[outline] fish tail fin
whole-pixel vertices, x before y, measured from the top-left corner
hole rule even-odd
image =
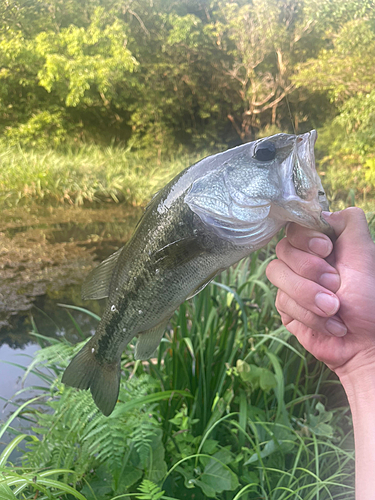
[[[94,400],[98,407],[105,416],[109,416],[112,412],[118,399],[121,368],[119,359],[112,363],[100,363],[91,348],[89,341],[78,353],[72,360],[66,369],[62,378],[62,382],[69,386],[85,390],[90,389]]]

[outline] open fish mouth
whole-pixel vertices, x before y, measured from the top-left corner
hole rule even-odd
[[[314,130],[310,132],[294,137],[293,149],[290,155],[285,161],[283,168],[284,172],[283,187],[283,198],[286,203],[295,202],[309,202],[317,199],[318,195],[317,181],[318,177],[315,166],[314,147],[318,133]]]
[[[333,230],[321,215],[322,210],[329,211],[329,205],[319,176],[316,170],[315,163],[314,147],[317,137],[317,132],[313,130],[295,137],[292,153],[283,166],[284,179],[282,183],[283,187],[283,197],[280,215],[289,218],[289,220],[310,228],[319,230],[331,237],[334,235]]]
[[[317,173],[315,163],[314,147],[317,139],[317,134],[316,130],[312,130],[312,131],[297,137],[295,141],[295,145],[293,153],[293,161],[292,180],[295,190],[295,194],[303,200],[309,201],[318,199],[320,205],[322,210],[329,211],[329,205],[324,191],[321,185],[320,179]],[[321,186],[316,186],[318,182]],[[304,164],[303,167],[302,160]]]

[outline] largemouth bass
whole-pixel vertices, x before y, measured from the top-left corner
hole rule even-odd
[[[65,384],[82,389],[90,389],[95,402],[104,415],[109,415],[115,406],[119,391],[121,353],[134,336],[138,337],[135,352],[135,359],[148,359],[159,345],[170,317],[182,302],[198,293],[219,273],[269,242],[274,235],[290,220],[332,236],[332,230],[321,216],[322,209],[328,210],[328,203],[315,167],[314,150],[316,135],[315,130],[301,135],[279,134],[254,141],[206,158],[184,170],[154,196],[137,226],[133,236],[126,245],[108,258],[89,274],[82,288],[82,298],[87,299],[99,299],[108,297],[108,302],[95,334],[73,359],[61,379]]]

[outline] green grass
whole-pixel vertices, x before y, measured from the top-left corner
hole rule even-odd
[[[105,148],[92,145],[82,146],[61,151],[51,149],[43,151],[24,149],[20,146],[8,147],[0,144],[0,203],[4,206],[12,206],[17,203],[26,204],[39,203],[60,204],[64,203],[81,205],[86,202],[102,201],[106,199],[125,202],[135,205],[145,204],[155,192],[184,168],[199,159],[181,155],[177,159],[172,157],[164,161],[158,161],[157,157],[141,156],[126,149],[110,147]]]
[[[134,205],[145,205],[152,195],[183,169],[214,151],[201,151],[191,155],[176,151],[174,155],[158,160],[156,153],[150,150],[137,153],[121,147],[105,147],[92,145],[82,145],[61,150],[50,149],[46,150],[24,149],[20,146],[9,147],[0,142],[0,207],[10,207],[16,204],[30,205],[34,203],[53,204],[74,204],[79,205],[106,200],[121,201]],[[353,180],[349,171],[342,166],[338,171],[336,165],[327,171],[324,179],[332,210],[338,210],[353,205],[359,206],[367,212],[374,211],[375,203],[373,196],[364,190],[359,191],[354,188],[357,184],[352,182],[347,189],[342,186],[348,186],[349,180]]]
[[[1,465],[2,476],[7,483],[9,498],[34,498],[38,479],[45,470],[56,471],[55,480],[72,488],[88,500],[103,500],[119,498],[198,500],[213,498],[224,500],[254,499],[279,500],[297,499],[310,500],[353,499],[354,455],[348,407],[342,403],[342,388],[329,370],[306,353],[281,325],[274,306],[275,290],[264,277],[264,268],[274,252],[272,243],[268,248],[254,254],[235,268],[228,270],[192,300],[183,304],[172,319],[156,358],[145,363],[133,361],[133,346],[128,346],[122,357],[123,374],[118,405],[108,419],[98,412],[89,393],[65,387],[61,382],[62,371],[82,344],[73,346],[64,341],[39,338],[44,345],[25,373],[32,372],[39,375],[47,385],[47,389],[35,388],[42,398],[38,402],[20,409],[20,416],[27,420],[32,431],[31,436],[15,439],[27,449],[17,469],[9,461],[9,453]],[[61,486],[40,488],[41,498],[49,498],[58,491],[60,498],[73,498]],[[36,479],[33,485],[25,483],[21,495],[11,481],[15,473],[27,479],[32,474]]]

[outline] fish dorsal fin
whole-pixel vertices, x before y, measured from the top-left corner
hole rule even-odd
[[[110,283],[114,268],[123,249],[123,246],[120,249],[111,255],[90,272],[86,278],[82,286],[81,295],[83,300],[87,300],[100,299],[108,297]]]
[[[134,356],[136,360],[145,360],[149,359],[157,348],[164,334],[169,319],[163,321],[154,327],[148,330],[143,332],[138,335],[138,340],[135,348],[135,352]]]

